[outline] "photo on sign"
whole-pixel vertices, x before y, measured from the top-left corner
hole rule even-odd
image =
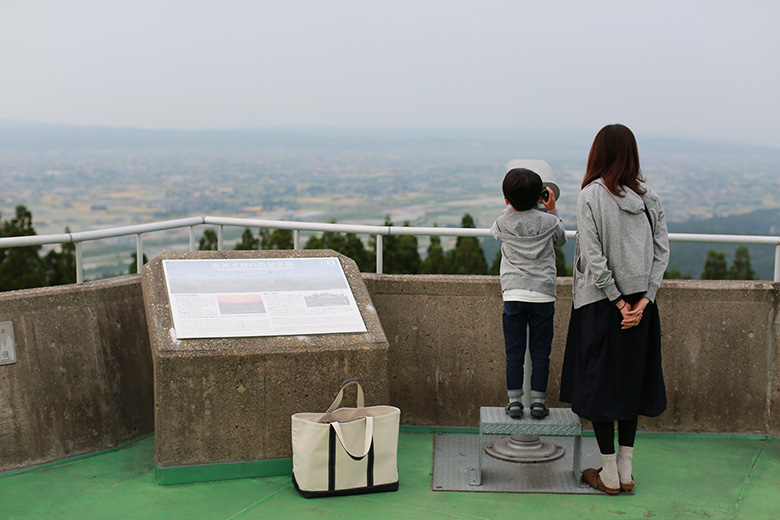
[[[326,293],[319,293],[304,297],[307,307],[316,307],[339,306],[347,306],[351,304],[349,300],[344,294]]]
[[[220,313],[224,315],[233,314],[261,314],[266,312],[263,302],[262,295],[254,294],[233,294],[235,295],[219,294],[217,298]]]

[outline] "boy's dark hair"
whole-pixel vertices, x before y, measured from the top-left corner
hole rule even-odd
[[[541,178],[537,173],[525,168],[516,168],[507,172],[502,187],[504,195],[514,209],[519,211],[531,209],[537,205],[542,191],[543,185]]]

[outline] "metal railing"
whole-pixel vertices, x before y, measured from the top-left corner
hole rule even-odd
[[[295,249],[301,249],[300,231],[364,234],[376,237],[376,273],[383,273],[383,237],[393,235],[468,237],[493,237],[487,228],[464,228],[385,226],[358,225],[289,221],[202,216],[146,224],[109,228],[84,232],[0,238],[0,249],[17,247],[72,243],[76,245],[76,283],[83,284],[83,266],[82,243],[90,241],[136,235],[136,258],[137,272],[141,273],[143,254],[143,234],[169,230],[189,228],[189,251],[195,251],[194,227],[201,225],[217,226],[218,250],[223,250],[224,226],[236,227],[292,230]],[[780,236],[690,234],[684,233],[669,233],[670,242],[684,242],[765,245],[775,246],[774,281],[780,283]],[[565,233],[570,240],[576,238],[576,231],[569,230]]]

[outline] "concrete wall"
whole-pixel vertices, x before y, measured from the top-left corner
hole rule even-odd
[[[640,428],[679,431],[746,432],[780,434],[779,402],[780,392],[778,285],[766,282],[741,282],[667,281],[658,296],[662,325],[663,366],[669,404],[666,412],[658,418],[640,421]],[[479,406],[500,406],[506,404],[505,367],[501,319],[502,305],[498,277],[476,276],[364,275],[390,345],[391,403],[401,409],[404,424],[473,426],[478,424]],[[560,278],[559,282],[548,394],[549,406],[562,406],[557,400],[566,333],[571,309],[571,278]]]
[[[139,275],[81,285],[0,293],[0,321],[13,321],[16,343],[17,364],[0,366],[0,472],[102,450],[153,431],[153,386],[151,354]],[[659,294],[663,334],[664,368],[670,409],[660,417],[642,422],[642,428],[681,431],[752,432],[780,435],[780,318],[778,314],[780,285],[763,282],[668,281]],[[390,404],[400,406],[404,424],[476,426],[479,406],[505,404],[505,392],[500,290],[497,277],[370,275],[364,277],[389,344]],[[560,279],[549,389],[549,404],[555,407],[571,301],[571,280]]]
[[[0,322],[12,321],[15,338],[17,363],[0,366],[0,472],[104,450],[151,432],[153,427],[152,364],[139,275],[120,277],[101,282],[0,293]]]

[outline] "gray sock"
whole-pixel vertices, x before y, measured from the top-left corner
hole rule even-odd
[[[605,455],[601,453],[602,463],[602,470],[600,474],[601,480],[604,486],[615,489],[620,487],[620,482],[618,474],[617,462],[617,458],[616,454]]]
[[[621,484],[629,484],[633,482],[632,469],[633,447],[619,446],[617,457],[617,469]]]
[[[507,390],[508,399],[510,403],[515,402],[522,402],[522,397],[524,394],[523,388],[519,389],[515,389]]]

